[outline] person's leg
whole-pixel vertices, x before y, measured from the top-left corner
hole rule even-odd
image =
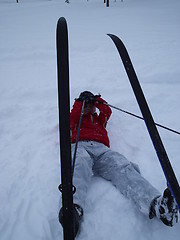
[[[93,161],[88,153],[84,147],[84,143],[83,142],[79,142],[78,145],[76,157],[75,164],[73,179],[73,184],[76,188],[76,192],[73,197],[74,197],[74,203],[78,204],[82,207],[84,207],[85,201],[86,196],[87,192],[91,179],[93,173],[92,172]],[[75,146],[75,144],[72,144],[72,155],[73,157]]]
[[[141,176],[140,171],[138,165],[133,163],[129,161],[122,155],[117,152],[112,151],[104,145],[96,142],[91,141],[89,142],[81,142],[81,146],[85,149],[91,158],[91,164],[94,163],[93,170],[94,173],[99,175],[107,180],[111,181],[123,195],[132,200],[144,214],[148,215],[150,219],[155,216],[161,220],[165,224],[169,226],[173,226],[178,220],[178,211],[177,206],[170,192],[166,189],[164,192],[163,196],[161,196],[157,189],[154,188],[146,179]]]
[[[111,181],[122,194],[133,201],[138,207],[142,212],[148,215],[151,202],[156,197],[161,194],[141,175],[138,167],[126,159],[124,156],[117,152],[112,151],[108,148],[102,144],[98,145],[99,151],[101,154],[95,159],[93,169],[95,173],[99,175],[105,179]]]

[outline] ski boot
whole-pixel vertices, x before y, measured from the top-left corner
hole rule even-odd
[[[155,217],[159,218],[165,225],[173,227],[178,221],[178,209],[174,199],[169,189],[168,188],[164,190],[163,196],[159,196],[155,198],[152,202],[150,206],[149,217],[151,219]]]
[[[80,223],[82,220],[83,215],[83,211],[82,207],[81,207],[77,204],[73,204],[74,222],[74,236],[76,237],[77,234],[80,228]],[[59,221],[63,228],[63,208],[61,208],[59,212]]]

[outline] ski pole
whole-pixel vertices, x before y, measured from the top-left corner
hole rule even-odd
[[[83,100],[82,109],[81,108],[81,113],[79,121],[77,134],[76,138],[76,142],[75,147],[73,158],[72,169],[72,175],[73,177],[75,164],[77,150],[79,138],[81,123],[82,119],[84,110],[85,102],[85,100]]]
[[[130,115],[139,119],[144,120],[144,118],[139,116],[135,114],[124,110],[118,107],[111,105],[111,104],[100,101],[98,101],[99,103],[104,104],[115,109]],[[155,123],[156,126],[160,127],[172,132],[177,134],[180,135],[180,132],[179,132],[168,127],[162,125],[158,123]]]

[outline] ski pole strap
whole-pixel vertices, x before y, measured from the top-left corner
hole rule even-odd
[[[124,110],[118,107],[112,105],[108,103],[101,101],[98,100],[99,103],[104,104],[115,109],[127,114],[128,114],[139,119],[144,120],[144,118],[139,116],[135,114]],[[155,123],[156,126],[160,127],[172,132],[177,134],[180,135],[180,132],[176,130],[174,130],[168,127],[162,125],[158,123]]]
[[[77,150],[79,137],[81,124],[82,119],[84,110],[85,102],[85,100],[84,100],[82,105],[80,118],[79,121],[77,134],[76,139],[75,148],[73,157],[72,170],[72,176],[73,178],[75,163]]]

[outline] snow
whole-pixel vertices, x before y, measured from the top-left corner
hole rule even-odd
[[[93,0],[86,1],[78,0],[70,0],[70,5],[58,0],[20,0],[18,5],[14,0],[0,0],[0,91],[0,196],[0,240],[6,240],[27,239],[48,240],[63,239],[62,230],[57,218],[61,196],[57,188],[60,182],[59,149],[57,95],[56,56],[56,25],[59,17],[64,16],[68,22],[70,57],[71,105],[82,90],[89,90],[95,93],[100,93],[111,104],[136,114],[140,114],[137,104],[115,46],[106,34],[113,33],[119,36],[124,42],[128,50],[150,107],[156,122],[163,124],[179,131],[179,121],[180,111],[179,104],[180,84],[179,80],[180,44],[180,4],[179,0],[170,1],[166,0],[138,0],[110,1],[110,7],[106,8],[103,1]],[[81,232],[77,239],[82,240],[102,239],[106,240],[123,239],[140,240],[179,239],[180,231],[179,224],[172,228],[167,227],[157,220],[150,220],[141,214],[131,202],[124,197],[108,182],[98,177],[94,177],[88,191]],[[159,163],[143,121],[142,121],[114,110],[108,125],[111,148],[123,154],[130,160],[139,164],[142,174],[161,192],[166,188],[166,182]],[[180,141],[180,136],[162,129],[158,129],[160,133],[178,180],[180,181],[179,145]]]

